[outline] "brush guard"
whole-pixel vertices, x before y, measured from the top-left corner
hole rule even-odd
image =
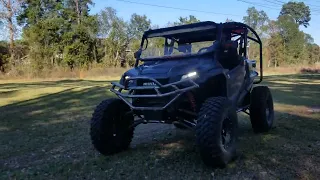
[[[111,82],[112,86],[110,91],[114,93],[121,99],[129,106],[134,110],[153,110],[151,111],[163,110],[165,109],[181,96],[185,92],[199,87],[199,85],[194,82],[191,78],[188,78],[171,83],[166,84],[162,84],[157,80],[153,78],[147,77],[131,77],[124,80],[125,85],[115,82]],[[157,107],[135,106],[127,99],[134,98],[158,98],[169,97],[172,96],[169,100],[164,106]],[[136,85],[132,86],[124,86],[130,82],[136,81],[138,80],[146,80],[153,85],[144,86],[140,86]],[[152,94],[134,94],[138,90],[152,90],[155,92]],[[170,88],[169,92],[162,93],[161,90]],[[123,90],[129,91],[126,93],[122,93]]]

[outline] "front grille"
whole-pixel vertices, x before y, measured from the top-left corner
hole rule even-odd
[[[134,104],[136,106],[140,107],[145,106],[149,107],[158,106],[163,106],[170,101],[170,97],[155,97],[153,98],[139,98],[135,99]],[[157,94],[157,92],[153,89],[143,89],[139,90],[135,90],[134,93],[136,95],[146,95]],[[144,83],[155,83],[151,80],[141,79],[137,79],[137,86],[143,86]],[[157,81],[163,85],[167,84],[168,83],[168,79],[156,79]],[[162,93],[169,92],[168,88],[161,88],[158,90]]]
[[[143,79],[137,79],[137,86],[143,86],[144,83],[155,83],[151,80]],[[159,83],[163,85],[168,84],[168,78],[164,78],[160,79],[156,79]]]
[[[153,89],[145,89],[143,90],[135,90],[135,93],[133,94],[141,94],[139,95],[146,94],[144,95],[156,94],[156,91]],[[145,79],[137,79],[137,86],[145,86],[144,83],[150,83],[150,85],[151,87],[153,83],[154,84],[156,85],[156,83],[154,81]],[[168,82],[169,82],[167,78],[165,79],[156,79],[159,83],[163,85],[168,84]],[[171,92],[169,91],[173,88],[168,89],[170,88],[161,88],[158,90],[162,93]]]

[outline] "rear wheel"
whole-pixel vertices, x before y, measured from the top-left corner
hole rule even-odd
[[[96,108],[93,114],[91,121],[91,125],[90,134],[92,142],[94,146],[101,154],[108,155],[120,152],[121,151],[126,150],[129,146],[133,137],[134,127],[131,126],[134,121],[133,115],[127,113],[131,110],[124,102],[119,99],[113,98],[101,102]]]
[[[253,88],[251,93],[250,100],[251,98],[250,107],[250,118],[253,130],[256,133],[268,132],[272,127],[274,119],[274,111],[273,100],[272,95],[269,88],[266,86],[258,86]]]
[[[237,136],[238,120],[235,108],[233,108],[231,102],[227,98],[223,97],[213,97],[206,100],[203,104],[200,110],[197,122],[196,129],[196,139],[200,150],[200,154],[204,163],[209,166],[216,167],[224,167],[231,161],[236,157],[236,146]]]

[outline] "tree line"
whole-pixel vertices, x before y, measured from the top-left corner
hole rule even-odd
[[[159,26],[151,23],[151,21],[146,15],[132,14],[130,19],[126,21],[119,16],[114,8],[108,7],[93,15],[90,12],[90,6],[94,3],[90,0],[0,0],[0,14],[1,26],[5,26],[10,38],[9,41],[4,41],[0,42],[0,71],[5,73],[18,67],[30,67],[36,72],[40,72],[55,67],[63,67],[72,71],[74,68],[89,69],[95,66],[108,67],[126,67],[134,65],[134,52],[139,48],[142,35],[145,30],[152,28],[158,28]],[[264,48],[263,54],[266,65],[264,66],[273,67],[289,64],[313,64],[320,61],[320,50],[318,45],[314,43],[312,36],[303,32],[298,28],[301,26],[308,27],[311,19],[310,8],[302,2],[289,2],[283,5],[278,17],[276,20],[270,20],[266,12],[258,10],[254,7],[249,8],[246,15],[243,18],[243,22],[254,28],[262,39]],[[191,15],[187,17],[181,17],[172,23],[170,21],[167,26],[200,22],[195,16]],[[249,59],[258,59],[259,51],[258,46],[254,43],[249,43]],[[17,39],[14,37],[19,29],[21,29],[21,37]],[[232,21],[230,18],[225,21]]]

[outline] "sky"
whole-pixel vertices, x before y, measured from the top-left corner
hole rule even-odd
[[[125,20],[129,20],[131,15],[134,13],[141,15],[145,15],[151,20],[152,24],[156,24],[160,26],[164,26],[169,22],[177,21],[180,16],[185,17],[193,14],[198,20],[204,21],[225,22],[226,18],[242,22],[242,18],[246,15],[246,10],[250,7],[254,6],[259,10],[263,10],[266,12],[270,19],[276,19],[278,16],[282,6],[280,2],[288,2],[288,0],[187,0],[152,0],[154,1],[146,0],[93,0],[94,5],[91,9],[91,13],[94,14],[98,13],[106,7],[112,7],[117,10],[117,14]],[[320,0],[304,0],[304,2],[311,7],[311,21],[309,22],[310,26],[308,28],[300,27],[304,32],[312,35],[316,43],[320,45]],[[159,6],[163,6],[184,9],[189,9],[189,11],[144,5],[142,4],[149,4]],[[201,11],[201,12],[190,11],[192,10]]]

